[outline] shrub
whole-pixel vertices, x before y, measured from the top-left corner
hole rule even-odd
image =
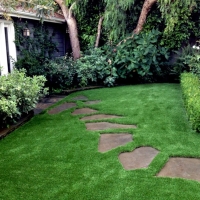
[[[67,57],[67,56],[65,57],[57,58],[53,60],[50,61],[50,60],[45,63],[43,67],[44,69],[44,73],[42,74],[46,77],[48,85],[51,89],[63,89],[68,87],[72,87],[75,77],[76,74],[75,63],[71,57]]]
[[[199,132],[200,130],[200,89],[199,91],[200,85],[200,81],[196,75],[192,73],[185,73],[181,74],[181,84],[183,95],[185,105],[188,115],[190,123],[191,122],[193,129],[194,129]]]
[[[83,87],[84,86],[91,84],[102,84],[108,86],[113,86],[118,76],[116,72],[116,68],[111,64],[109,57],[109,55],[107,55],[103,49],[99,48],[94,48],[96,49],[91,49],[87,51],[85,55],[76,61],[76,65],[77,81],[79,85]]]
[[[191,72],[197,75],[200,80],[200,56],[198,51],[197,53],[193,54],[190,59],[188,63],[189,67]]]
[[[1,76],[0,77],[0,119],[1,119],[0,123],[0,127],[4,127],[9,125],[22,116],[22,114],[27,113],[33,109],[36,106],[37,100],[48,92],[43,87],[46,80],[43,76],[26,77],[24,69],[19,71],[15,70],[13,72],[7,75]]]
[[[179,77],[181,73],[185,72],[189,72],[190,71],[190,67],[189,67],[191,60],[191,59],[195,53],[195,49],[194,49],[189,45],[186,46],[182,48],[182,49],[178,51],[174,51],[175,55],[175,60],[172,66],[171,73],[177,76],[178,77]]]
[[[143,32],[139,34],[124,40],[119,46],[118,44],[116,55],[114,59],[114,64],[120,77],[124,79],[135,76],[135,75],[145,82],[150,82],[157,81],[157,78],[163,76],[167,69],[167,60],[169,56],[167,49],[158,45],[158,40],[161,33],[157,30],[153,30],[148,32]]]
[[[186,72],[191,72],[197,75],[200,80],[200,54],[199,49],[200,47],[194,45],[193,47],[189,45],[185,47],[180,51],[177,51],[176,54],[176,61],[173,65],[172,73],[176,74],[178,77],[181,73]]]

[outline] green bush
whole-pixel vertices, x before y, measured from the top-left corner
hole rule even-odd
[[[54,89],[52,90],[60,89],[64,89],[73,86],[75,77],[76,76],[75,63],[71,57],[66,57],[68,56],[64,57],[57,58],[53,60],[49,60],[44,64],[43,69],[44,67],[44,71],[43,75],[46,77],[49,88]]]
[[[175,52],[176,54],[176,60],[173,65],[172,72],[174,74],[178,77],[181,73],[186,72],[192,72],[192,73],[197,75],[200,80],[200,57],[199,46],[191,46],[189,45],[185,47],[180,51]]]
[[[27,113],[33,109],[36,105],[36,104],[40,97],[41,97],[47,93],[46,89],[43,88],[44,85],[46,80],[43,76],[26,77],[25,72],[24,70],[19,71],[15,70],[13,72],[7,75],[0,76],[0,119],[1,119],[0,123],[0,127],[4,127],[9,125],[19,118],[24,114]]]
[[[116,50],[116,54],[114,58],[114,65],[117,69],[117,72],[121,78],[125,79],[131,77],[137,77],[143,81],[148,82],[152,82],[157,81],[158,78],[163,77],[168,69],[167,64],[167,59],[169,58],[169,54],[166,48],[162,47],[158,45],[158,40],[161,33],[157,30],[151,30],[153,31],[143,32],[128,39],[126,39],[118,46]]]
[[[188,115],[190,123],[191,122],[193,129],[194,129],[199,132],[200,130],[200,88],[200,81],[198,78],[198,76],[192,73],[184,73],[182,74],[181,75],[181,84],[183,95],[185,105]]]
[[[178,77],[179,77],[181,73],[185,72],[189,72],[190,70],[190,64],[192,64],[191,61],[192,58],[195,53],[196,50],[194,49],[189,45],[186,46],[182,48],[182,49],[178,51],[174,51],[175,55],[175,60],[173,64],[172,65],[171,73],[177,76]]]
[[[197,52],[195,53],[191,56],[188,64],[191,72],[197,75],[200,80],[200,56],[199,52]]]
[[[91,49],[87,51],[85,55],[76,61],[76,65],[77,81],[80,86],[86,86],[92,84],[99,84],[109,86],[113,86],[118,76],[116,72],[116,68],[112,65],[111,61],[109,58],[108,54],[104,53],[106,52],[100,48],[94,48],[96,49]]]

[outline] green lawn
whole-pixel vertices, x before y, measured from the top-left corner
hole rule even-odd
[[[181,90],[179,84],[148,84],[144,85],[139,85],[100,89],[77,92],[70,95],[62,101],[71,101],[72,97],[79,95],[84,95],[91,100],[102,100],[99,104],[88,106],[91,108],[97,109],[100,113],[121,115],[125,118],[104,120],[104,121],[117,122],[125,124],[136,124],[138,129],[116,130],[106,132],[129,132],[133,135],[134,140],[126,145],[103,153],[98,152],[98,142],[100,134],[107,131],[87,131],[85,127],[85,123],[79,120],[79,116],[72,116],[71,113],[75,108],[70,109],[55,115],[50,115],[46,113],[38,115],[33,118],[27,123],[12,133],[4,139],[0,141],[0,199],[3,200],[25,200],[61,199],[68,200],[138,200],[167,199],[181,200],[185,199],[189,200],[200,199],[200,182],[190,180],[175,178],[163,178],[155,176],[165,164],[170,156],[193,157],[200,157],[200,135],[191,130],[183,104]],[[118,155],[122,152],[131,151],[140,146],[150,146],[159,150],[160,152],[147,169],[133,170],[128,171],[124,170],[118,159]],[[81,108],[85,106],[83,102],[77,101],[77,107]]]

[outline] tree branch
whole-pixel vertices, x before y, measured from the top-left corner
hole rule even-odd
[[[77,2],[73,2],[69,9],[69,18],[73,17],[72,16],[72,10],[76,3]]]
[[[147,16],[149,12],[150,11],[152,6],[158,1],[156,0],[145,0],[144,5],[143,3],[142,11],[141,11],[139,19],[136,27],[133,32],[136,34],[137,34],[142,30],[144,25],[146,21]]]
[[[101,33],[102,25],[104,17],[102,16],[101,16],[98,23],[97,35],[95,45],[96,49],[99,45],[100,37]]]

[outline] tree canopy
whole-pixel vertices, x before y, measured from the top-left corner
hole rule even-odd
[[[96,13],[89,12],[87,9],[89,9],[96,5],[93,0],[84,0],[82,1],[76,0],[10,0],[0,0],[0,4],[5,10],[9,12],[17,6],[21,6],[24,8],[32,8],[36,11],[38,16],[42,18],[46,15],[52,15],[55,10],[58,11],[58,8],[62,12],[65,18],[68,25],[69,30],[70,38],[75,59],[80,57],[80,50],[79,37],[78,30],[84,30],[79,26],[81,26],[80,21],[85,22],[81,24],[88,24],[87,22],[92,18],[96,25],[96,31],[98,24],[96,18],[103,20],[103,25],[98,27],[101,32],[102,27],[106,36],[108,41],[111,41],[115,43],[121,38],[126,37],[127,34],[139,33],[144,27],[152,10],[157,10],[161,15],[164,26],[163,33],[167,35],[173,32],[177,25],[181,23],[186,23],[190,20],[191,14],[194,9],[196,5],[196,0],[146,0],[142,1],[136,0],[104,0],[98,1],[98,4],[102,6],[101,11]],[[88,17],[90,14],[95,16]],[[77,27],[77,18],[78,20],[78,27]],[[90,28],[90,32],[93,32]],[[84,38],[83,36],[80,37]]]

